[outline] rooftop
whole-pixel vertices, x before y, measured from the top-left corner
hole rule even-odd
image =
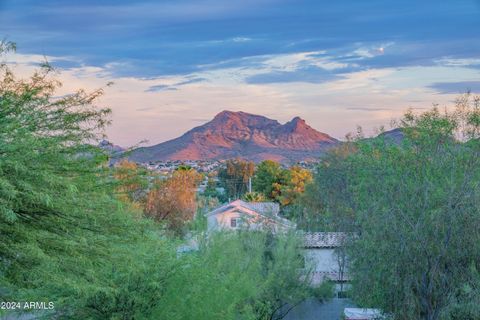
[[[304,242],[305,248],[331,248],[340,247],[344,242],[346,240],[347,234],[343,232],[308,232],[304,234]]]

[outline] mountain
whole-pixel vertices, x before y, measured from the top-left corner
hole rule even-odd
[[[193,129],[175,139],[149,147],[138,148],[129,155],[130,160],[141,162],[164,160],[219,160],[239,157],[257,162],[268,159],[286,163],[290,163],[298,161],[315,159],[330,147],[337,145],[339,141],[324,133],[319,132],[307,125],[303,119],[296,117],[282,125],[277,121],[258,115],[242,112],[222,111],[209,122]]]
[[[396,128],[389,131],[385,131],[385,132],[379,134],[378,137],[382,137],[389,141],[394,143],[395,144],[401,144],[405,136],[404,132],[402,128]]]
[[[104,150],[108,153],[112,155],[120,154],[121,153],[125,151],[125,149],[117,145],[115,145],[107,140],[103,140],[99,142],[98,147]]]

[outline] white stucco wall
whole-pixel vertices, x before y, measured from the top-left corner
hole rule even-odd
[[[306,264],[314,266],[314,271],[319,272],[338,272],[339,269],[337,259],[333,248],[309,248],[305,250],[305,254]]]
[[[239,212],[235,209],[208,216],[207,219],[207,225],[208,231],[223,230],[234,230],[240,228],[238,227],[248,228],[252,230],[269,228],[275,232],[288,230],[288,227],[280,224],[271,219],[266,218],[257,214],[253,213],[249,215]],[[237,224],[237,228],[231,228],[231,219],[238,219]]]
[[[219,214],[208,216],[207,220],[208,230],[210,231],[223,229],[221,230],[230,230],[235,229],[231,227],[231,219],[235,218],[236,219],[241,219],[241,214],[237,212],[233,211],[229,211]],[[237,223],[237,228],[239,227],[240,223]]]
[[[327,280],[332,280],[336,283],[335,288],[335,292],[347,290],[348,284],[344,283],[342,284],[337,280],[343,279],[343,281],[348,281],[348,275],[347,269],[346,265],[342,276],[340,273],[340,268],[334,248],[308,248],[304,250],[306,266],[312,268],[313,273],[312,276],[312,285],[316,286]]]

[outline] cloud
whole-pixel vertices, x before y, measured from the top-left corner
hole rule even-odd
[[[168,90],[175,91],[173,90],[178,90],[177,86],[183,86],[196,83],[207,81],[207,79],[193,76],[190,76],[186,77],[186,80],[179,81],[172,84],[160,84],[151,86],[144,91],[147,92],[155,92]]]
[[[180,86],[185,85],[207,81],[207,79],[203,78],[192,78],[190,79],[176,83],[175,86]]]
[[[248,37],[236,37],[232,38],[232,41],[235,42],[244,42],[251,41],[252,39]]]
[[[459,94],[463,93],[468,92],[479,94],[480,92],[480,81],[460,81],[456,82],[437,82],[430,85],[429,88],[433,89],[442,94]]]
[[[446,57],[448,58],[444,58],[436,60],[436,63],[440,65],[455,67],[457,67],[480,68],[480,59],[476,58],[450,58]]]
[[[364,111],[369,112],[386,111],[391,110],[387,108],[365,107],[348,107],[347,110]]]
[[[43,53],[58,56],[74,54],[84,65],[102,67],[112,61],[125,61],[129,66],[111,68],[115,76],[154,77],[169,75],[185,75],[200,71],[212,70],[227,61],[234,67],[240,67],[248,58],[287,55],[304,59],[313,58],[300,55],[310,52],[328,51],[329,63],[343,63],[356,64],[358,69],[430,65],[441,59],[471,59],[479,56],[480,43],[477,39],[478,7],[473,0],[439,4],[432,0],[419,2],[411,0],[397,2],[374,0],[368,3],[350,0],[347,5],[333,2],[326,5],[317,0],[302,0],[301,4],[290,0],[250,0],[236,1],[214,0],[165,0],[161,1],[143,0],[68,1],[44,0],[39,4],[36,0],[0,1],[3,5],[0,15],[0,30],[18,44],[23,53]],[[416,10],[405,10],[413,5]],[[264,74],[276,70],[263,70]],[[318,66],[328,70],[327,65]],[[65,62],[65,68],[72,67]]]
[[[470,82],[480,78],[479,71],[459,65],[393,68],[369,68],[357,67],[353,61],[335,61],[336,52],[321,50],[279,55],[264,55],[241,59],[241,67],[226,63],[220,68],[212,69],[208,67],[195,73],[146,77],[118,75],[111,69],[124,68],[123,64],[111,63],[100,66],[83,65],[77,68],[68,68],[60,73],[60,79],[64,84],[58,95],[71,93],[80,88],[91,90],[104,86],[106,82],[113,81],[115,85],[106,89],[106,94],[98,105],[110,106],[113,110],[112,126],[107,129],[114,143],[129,146],[147,138],[153,144],[176,137],[202,122],[210,119],[221,110],[226,109],[261,114],[285,122],[296,116],[304,118],[315,128],[339,138],[359,125],[367,129],[390,123],[392,119],[400,117],[405,109],[429,106],[433,103],[448,104],[452,99],[452,95],[434,95],[427,87],[433,83],[450,81],[453,73],[458,81]],[[43,56],[27,57],[19,54],[19,67],[27,72],[32,71],[32,58],[42,61]]]
[[[326,82],[340,79],[343,77],[333,73],[329,71],[318,67],[312,66],[307,66],[291,71],[274,71],[266,73],[260,73],[246,78],[245,81],[250,84],[284,83],[293,82],[318,83]]]
[[[205,118],[192,118],[189,120],[196,122],[206,123],[207,122],[213,119]]]
[[[178,90],[178,89],[169,85],[164,85],[160,84],[162,85],[157,85],[151,86],[145,90],[143,91],[148,92],[155,92],[167,90]]]

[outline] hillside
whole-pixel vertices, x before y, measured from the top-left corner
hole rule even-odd
[[[263,116],[240,112],[222,111],[209,122],[187,132],[178,138],[149,147],[138,148],[132,152],[129,158],[135,161],[142,162],[164,160],[218,160],[238,157],[258,162],[267,159],[288,163],[297,161],[315,159],[329,148],[339,143],[335,138],[311,128],[303,119],[296,117],[283,125],[276,121]]]

